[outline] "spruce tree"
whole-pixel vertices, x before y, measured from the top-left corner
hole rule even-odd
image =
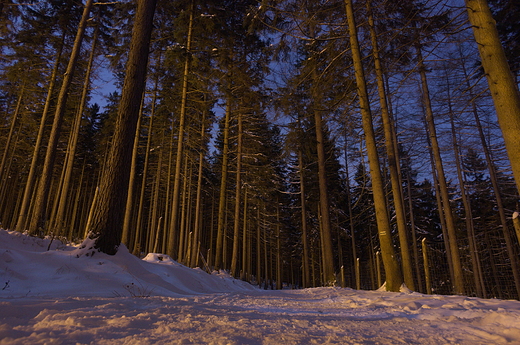
[[[141,100],[145,86],[149,47],[153,24],[153,18],[157,0],[145,0],[138,3],[133,26],[132,40],[120,105],[119,106],[115,132],[108,160],[101,179],[99,198],[94,210],[91,227],[87,229],[89,233],[89,238],[95,240],[94,247],[100,251],[112,255],[116,253],[121,242],[122,231],[128,188],[129,171],[128,167],[131,159],[133,142]]]

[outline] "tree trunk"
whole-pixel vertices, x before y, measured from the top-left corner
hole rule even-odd
[[[441,192],[440,191],[439,180],[436,169],[431,142],[429,137],[427,137],[427,141],[429,150],[430,162],[431,169],[437,207],[442,233],[443,240],[446,252],[447,261],[449,270],[450,279],[453,281],[455,280],[454,275],[452,256],[450,249],[450,241],[446,223],[446,219],[444,215],[444,210],[442,206]],[[428,127],[425,119],[424,124],[426,133],[428,133]]]
[[[387,291],[399,291],[402,284],[403,280],[400,268],[395,256],[395,252],[392,242],[391,229],[380,166],[372,120],[372,116],[369,102],[358,39],[357,32],[353,10],[352,0],[345,0],[347,19],[349,30],[350,41],[360,104],[362,119],[371,175],[375,210],[382,256],[386,277],[386,287]]]
[[[175,247],[179,224],[178,218],[179,210],[180,184],[181,176],[181,164],[183,153],[183,145],[185,125],[187,94],[189,70],[191,58],[191,46],[193,22],[193,1],[190,8],[190,16],[187,36],[186,51],[186,57],[184,67],[181,100],[181,106],[179,118],[179,125],[177,143],[177,149],[175,165],[172,206],[171,211],[171,218],[169,239],[166,253],[175,259],[176,249]]]
[[[352,273],[354,277],[354,281],[352,286],[359,290],[360,288],[359,273],[358,269],[359,265],[359,260],[357,257],[357,253],[355,235],[355,228],[354,228],[352,203],[350,183],[350,179],[348,165],[348,151],[347,135],[345,135],[345,146],[344,151],[345,161],[346,183],[347,197],[347,201],[349,221],[349,228],[351,235],[352,266]]]
[[[318,158],[318,174],[320,202],[319,201],[320,210],[321,238],[322,248],[323,282],[325,286],[330,286],[335,284],[335,278],[333,254],[330,217],[327,182],[326,175],[326,163],[324,144],[322,117],[320,112],[315,108],[314,113]]]
[[[283,286],[282,275],[282,256],[281,243],[280,220],[280,204],[277,199],[276,208],[276,223],[275,227],[276,231],[275,235],[276,237],[276,289],[281,290]]]
[[[37,191],[33,216],[30,223],[29,232],[35,234],[38,230],[46,228],[46,210],[57,148],[59,138],[69,91],[77,60],[79,56],[82,42],[93,0],[87,0],[78,29],[69,61],[64,77],[58,98],[52,128],[47,147],[45,159]]]
[[[145,149],[145,157],[143,166],[143,170],[141,182],[141,186],[137,210],[137,220],[135,226],[135,234],[133,248],[133,254],[138,255],[144,250],[145,246],[143,239],[143,235],[145,227],[143,224],[144,213],[143,209],[144,209],[146,186],[148,178],[149,163],[152,133],[154,121],[154,100],[152,103],[152,111],[149,119],[147,141]],[[144,93],[140,106],[140,110],[142,111],[144,107]],[[142,112],[139,113],[138,118],[143,116]]]
[[[451,251],[451,258],[453,265],[454,283],[454,290],[456,294],[464,295],[464,288],[462,268],[457,240],[455,224],[450,203],[449,194],[443,166],[440,150],[438,143],[433,113],[426,74],[426,69],[424,65],[421,49],[418,44],[416,47],[419,64],[419,71],[421,79],[421,84],[426,116],[426,121],[436,169],[438,175],[438,179],[442,202],[449,240],[449,248],[446,249]]]
[[[407,181],[408,203],[409,211],[409,215],[412,239],[415,268],[416,278],[417,276],[418,288],[419,292],[422,292],[423,281],[422,277],[422,273],[420,269],[420,265],[419,256],[417,245],[418,245],[416,231],[414,212],[414,208],[412,198],[411,180],[409,171],[408,170],[406,175]]]
[[[36,172],[37,164],[45,127],[45,125],[48,115],[57,75],[61,56],[63,49],[63,44],[66,36],[63,33],[61,43],[58,51],[50,79],[48,90],[38,132],[30,167],[29,173],[24,191],[24,195],[19,213],[16,230],[21,232],[25,230],[27,217],[29,210],[29,206],[31,202],[34,184],[36,179]]]
[[[306,197],[304,185],[305,179],[304,181],[303,161],[301,148],[298,148],[299,175],[300,177],[300,189],[301,211],[302,231],[302,235],[301,233],[303,251],[302,256],[302,261],[303,287],[307,288],[311,286],[309,259],[310,254],[309,249],[307,225],[306,204]]]
[[[152,234],[149,241],[148,248],[148,252],[156,253],[156,250],[158,246],[158,241],[160,229],[160,222],[159,211],[159,200],[161,181],[162,162],[163,158],[164,134],[161,141],[161,146],[159,149],[159,156],[157,164],[156,174],[155,179],[155,186],[153,192],[153,197],[151,210],[150,214],[151,222],[151,226],[149,230]]]
[[[234,222],[233,231],[233,246],[231,268],[231,275],[237,278],[237,271],[238,267],[240,230],[239,226],[240,224],[240,211],[241,195],[242,185],[241,178],[242,154],[243,146],[242,148],[243,128],[243,115],[239,110],[238,114],[238,131],[237,154],[236,176],[235,197]]]
[[[380,106],[385,138],[385,144],[391,181],[391,186],[395,211],[396,215],[400,246],[401,262],[405,285],[412,290],[416,290],[413,277],[412,264],[407,236],[405,210],[404,208],[402,186],[399,176],[398,168],[399,164],[395,149],[394,139],[395,135],[390,116],[384,82],[383,70],[379,55],[379,51],[374,22],[371,12],[370,4],[371,0],[368,0],[367,4],[369,15],[368,20],[371,38],[372,46],[377,82]]]
[[[129,179],[132,150],[139,114],[140,103],[145,89],[150,39],[153,26],[153,18],[157,0],[140,0],[138,4],[134,22],[125,79],[115,127],[114,135],[106,167],[103,172],[101,179],[98,201],[95,207],[91,227],[86,230],[90,232],[89,238],[95,239],[95,248],[102,252],[112,255],[116,253],[121,241],[125,209],[128,191]]]
[[[11,227],[11,219],[16,211],[21,201],[21,199],[16,202],[7,202],[15,198],[14,196],[20,188],[16,182],[11,182],[12,180],[19,181],[20,179],[20,175],[13,179],[11,179],[10,173],[12,164],[14,160],[13,156],[19,142],[18,138],[22,128],[22,124],[21,122],[16,133],[14,139],[14,145],[9,148],[10,154],[6,152],[6,157],[9,156],[7,167],[4,168],[6,172],[4,181],[0,191],[0,200],[3,202],[0,202],[0,214],[5,215],[7,218],[3,218],[5,226]],[[8,212],[6,208],[10,210]]]
[[[484,134],[475,101],[472,101],[472,110],[481,143],[484,153],[496,201],[504,237],[506,243],[506,247],[511,264],[516,289],[519,296],[520,296],[520,271],[518,265],[518,257],[514,249],[510,233],[510,228],[508,225],[499,185],[495,165],[492,158],[491,153]],[[471,99],[474,100],[473,94],[469,84],[469,80],[464,64],[463,67],[464,74],[468,87]]]
[[[185,155],[184,158],[184,165],[183,163],[184,174],[180,174],[183,178],[182,196],[181,209],[181,216],[179,228],[179,238],[178,261],[185,264],[186,253],[187,255],[188,233],[188,229],[186,225],[188,222],[188,206],[190,202],[189,198],[191,197],[191,164],[188,164],[188,155]]]
[[[465,182],[463,177],[461,160],[460,157],[461,155],[457,138],[453,111],[452,110],[449,79],[447,76],[448,107],[450,119],[452,139],[453,146],[458,179],[461,192],[461,196],[463,203],[465,215],[465,223],[467,232],[470,251],[470,255],[473,271],[473,275],[476,291],[478,297],[485,297],[484,294],[483,283],[480,279],[481,275],[480,261],[478,252],[476,246],[474,226],[471,205],[470,201],[468,197]]]
[[[80,103],[70,136],[65,167],[64,166],[65,172],[62,186],[57,195],[59,201],[58,208],[54,224],[54,236],[60,236],[64,226],[66,206],[69,205],[68,197],[73,167],[81,125],[84,110],[86,105],[90,82],[90,77],[92,69],[99,30],[99,25],[97,22],[92,40],[91,50],[87,66]]]
[[[245,184],[244,189],[244,208],[243,212],[242,235],[242,259],[241,280],[248,280],[249,274],[249,268],[250,256],[250,252],[248,249],[248,241],[247,226],[248,222],[247,213],[247,208],[248,198],[247,191],[247,187]]]
[[[199,157],[197,179],[196,204],[195,211],[194,227],[193,245],[198,245],[200,242],[200,236],[199,232],[201,225],[201,218],[202,214],[201,210],[202,202],[202,187],[203,171],[204,153],[205,149],[204,146],[205,124],[206,115],[204,111],[201,117],[201,128],[200,130],[201,142]],[[198,256],[193,258],[192,256],[191,267],[195,267],[198,260]]]
[[[520,94],[514,77],[510,69],[502,46],[497,32],[496,25],[486,0],[465,0],[468,13],[469,20],[472,25],[473,31],[479,50],[483,66],[494,103],[498,119],[503,135],[505,144],[518,190],[520,194]]]
[[[128,192],[126,204],[125,209],[125,214],[123,224],[122,243],[126,245],[130,252],[133,252],[135,246],[132,240],[132,236],[136,237],[135,230],[132,235],[131,231],[131,226],[134,204],[134,196],[136,181],[136,170],[137,158],[141,125],[142,117],[142,112],[143,102],[141,102],[136,130],[134,140],[131,163],[129,181]]]
[[[231,107],[230,103],[232,98],[228,95],[227,99],[228,103],[226,109],[224,121],[224,132],[222,156],[221,178],[220,185],[219,202],[217,228],[217,233],[214,268],[218,270],[222,267],[225,231],[224,227],[225,223],[226,195],[228,164],[229,136],[229,127]]]
[[[260,204],[258,204],[257,207],[257,225],[256,238],[257,236],[256,243],[256,281],[258,286],[260,287],[261,283],[261,277],[262,273],[261,266],[261,232],[260,211]]]
[[[520,243],[520,221],[519,212],[517,212],[515,211],[512,216],[513,222],[514,227],[517,238]]]
[[[5,146],[4,151],[0,165],[0,169],[1,189],[3,189],[5,185],[7,178],[9,169],[5,169],[5,167],[9,153],[13,151],[12,146],[11,148],[11,143],[17,122],[20,111],[21,106],[25,91],[25,82],[24,82],[19,93],[17,102],[15,110],[11,118],[11,123],[9,133],[6,142]]]

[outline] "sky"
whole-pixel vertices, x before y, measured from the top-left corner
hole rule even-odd
[[[152,253],[141,259],[131,255],[123,245],[114,257],[92,251],[88,241],[83,245],[64,244],[59,241],[32,237],[13,231],[0,230],[0,345],[25,344],[285,344],[520,344],[520,301],[513,301],[457,296],[426,295],[410,291],[404,287],[397,293],[382,291],[360,291],[348,288],[328,287],[292,290],[262,290],[245,282],[234,279],[224,272],[210,272],[185,267],[162,254]]]

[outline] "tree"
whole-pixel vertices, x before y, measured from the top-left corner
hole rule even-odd
[[[375,139],[375,135],[372,121],[372,117],[362,62],[354,16],[352,0],[345,0],[346,9],[350,40],[357,85],[365,138],[372,181],[374,201],[378,231],[386,277],[386,287],[387,291],[399,291],[403,281],[401,272],[395,256],[395,251],[392,242],[391,229],[381,171]]]
[[[93,218],[89,230],[89,238],[95,241],[94,247],[100,251],[112,255],[116,253],[121,242],[123,223],[129,183],[129,168],[131,161],[133,144],[138,120],[140,104],[142,99],[145,86],[150,40],[152,31],[154,14],[157,0],[141,0],[138,4],[133,26],[132,37],[126,71],[125,81],[123,86],[114,135],[106,167],[101,178],[99,195],[93,214]]]
[[[478,48],[480,53],[482,65],[484,69],[495,107],[514,176],[517,184],[517,189],[520,191],[520,94],[515,80],[510,70],[504,50],[501,44],[497,29],[486,0],[465,0],[468,14]]]
[[[496,22],[497,30],[503,46],[511,68],[517,79],[520,74],[520,4],[518,1],[508,0],[488,0],[489,6]]]
[[[175,168],[173,192],[173,197],[171,215],[171,227],[167,250],[172,257],[176,250],[175,245],[179,230],[178,218],[179,212],[180,187],[181,175],[181,160],[183,156],[183,150],[186,113],[186,106],[188,87],[188,80],[190,65],[192,57],[190,56],[191,52],[193,23],[193,15],[194,5],[192,0],[190,6],[189,13],[189,22],[186,41],[186,53],[183,73],[182,78],[182,87],[181,104],[178,133],[177,138],[177,148]]]
[[[369,15],[368,16],[369,29],[371,38],[373,55],[375,67],[380,105],[385,138],[385,145],[390,173],[391,185],[393,200],[397,221],[397,225],[399,237],[402,269],[405,284],[410,289],[415,290],[412,269],[412,264],[407,237],[406,224],[402,186],[400,182],[398,169],[399,165],[394,137],[395,137],[394,129],[388,106],[387,95],[387,91],[385,90],[383,69],[380,57],[377,34],[370,6],[370,0],[367,3]]]
[[[42,172],[38,186],[37,191],[34,209],[34,215],[29,226],[29,233],[36,234],[39,229],[45,229],[47,220],[46,217],[46,207],[48,199],[57,149],[58,142],[65,112],[65,108],[73,75],[79,55],[90,11],[93,4],[93,0],[87,0],[83,12],[81,20],[79,24],[73,48],[61,87],[58,98],[51,131],[47,148]]]

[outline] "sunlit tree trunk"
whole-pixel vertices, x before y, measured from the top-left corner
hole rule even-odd
[[[330,214],[328,193],[326,176],[325,155],[323,132],[322,115],[317,109],[314,113],[317,144],[318,160],[318,177],[320,200],[319,204],[320,208],[321,239],[322,255],[322,264],[324,284],[326,286],[335,285],[335,278],[333,254],[331,231]]]
[[[57,236],[61,235],[62,230],[65,225],[65,216],[66,208],[69,204],[68,195],[72,176],[72,172],[74,163],[74,159],[76,155],[77,146],[83,113],[87,102],[87,98],[90,84],[90,77],[94,60],[99,30],[99,26],[97,23],[96,25],[91,45],[91,50],[88,61],[79,108],[78,109],[71,133],[67,153],[67,157],[64,168],[65,172],[62,187],[58,192],[57,197],[59,203],[57,213],[54,222],[54,235]]]
[[[5,168],[7,160],[7,158],[13,150],[11,143],[15,132],[15,129],[20,111],[21,106],[25,91],[25,82],[21,87],[15,109],[11,117],[11,122],[8,136],[6,142],[5,146],[4,151],[0,165],[0,169],[1,189],[4,189],[5,184],[7,180],[6,176],[8,175],[8,169]]]
[[[164,136],[163,136],[159,150],[159,155],[158,159],[155,179],[151,209],[150,215],[151,221],[151,226],[149,230],[150,234],[150,238],[148,242],[148,252],[156,253],[157,248],[161,229],[160,224],[162,217],[159,216],[159,201],[161,181],[162,162],[163,158],[163,152]]]
[[[37,191],[33,216],[30,223],[29,232],[35,234],[38,230],[46,228],[46,211],[48,199],[58,142],[65,111],[66,104],[73,75],[80,52],[84,34],[93,0],[87,0],[83,12],[79,25],[71,54],[61,87],[57,101],[54,119],[48,143],[43,167]]]
[[[233,229],[233,246],[231,268],[231,275],[236,277],[237,276],[239,252],[240,228],[240,210],[241,196],[242,184],[241,180],[242,160],[242,154],[243,146],[242,148],[243,130],[243,114],[239,111],[237,115],[238,119],[238,128],[237,151],[236,179],[235,194],[234,224]]]
[[[199,150],[199,157],[197,177],[196,205],[195,210],[195,216],[193,228],[194,235],[193,236],[193,246],[199,245],[200,241],[200,233],[202,213],[201,209],[202,207],[202,183],[203,173],[204,153],[205,151],[204,146],[205,124],[206,115],[204,111],[201,117],[201,125],[200,136],[201,144]],[[198,256],[194,257],[192,255],[191,267],[195,267],[198,260]]]
[[[4,168],[6,172],[0,191],[0,214],[4,215],[2,219],[7,227],[11,227],[11,221],[21,201],[21,195],[16,202],[9,202],[7,201],[15,200],[18,193],[20,180],[20,176],[13,178],[10,175],[11,168],[14,160],[14,151],[15,153],[19,142],[18,137],[22,128],[22,123],[19,123],[18,129],[14,135],[14,145],[9,147],[9,152],[5,152],[9,158],[6,163],[7,166]]]
[[[178,261],[182,263],[186,262],[187,247],[188,243],[189,229],[187,228],[189,212],[188,211],[190,202],[191,192],[191,165],[188,161],[188,155],[185,155],[183,164],[184,174],[180,174],[183,178],[183,182],[180,212],[181,216],[179,227],[179,236]]]
[[[75,196],[69,223],[69,228],[67,232],[67,238],[71,239],[75,239],[79,234],[73,232],[80,227],[76,225],[80,223],[81,218],[79,214],[78,216],[80,206],[80,202],[82,194],[84,189],[83,184],[84,186],[85,170],[86,162],[84,161],[81,174],[78,182],[78,186],[76,190],[76,196]]]
[[[379,238],[386,277],[386,287],[387,291],[399,291],[403,281],[401,271],[395,255],[395,251],[392,242],[391,228],[386,201],[384,188],[374,132],[371,113],[362,62],[352,4],[352,0],[345,0],[346,9],[352,55],[360,104],[364,132],[372,181],[372,185],[376,218],[378,229]]]
[[[493,18],[486,0],[465,0],[467,8],[468,15],[478,47],[482,63],[494,103],[498,119],[502,132],[505,144],[519,193],[520,191],[520,95],[516,81],[510,69],[496,28],[496,24]]]
[[[224,125],[222,157],[221,176],[220,185],[217,227],[217,233],[214,265],[216,270],[220,269],[223,261],[224,239],[225,235],[224,232],[225,220],[226,198],[227,179],[228,167],[229,134],[229,127],[231,107],[230,103],[231,99],[229,94],[227,98],[228,102],[226,109],[224,121]]]
[[[186,107],[188,88],[188,81],[191,59],[191,50],[193,23],[193,1],[190,7],[190,14],[186,47],[186,57],[184,65],[181,100],[181,105],[179,117],[179,124],[177,142],[177,148],[175,165],[172,206],[171,211],[171,218],[169,239],[167,249],[167,254],[174,258],[177,251],[176,247],[176,238],[179,231],[178,217],[179,211],[181,171],[185,127]]]
[[[171,219],[170,215],[171,211],[171,207],[170,203],[171,199],[172,180],[171,178],[172,174],[174,138],[174,131],[172,130],[171,132],[169,146],[168,169],[167,172],[167,181],[165,197],[164,227],[162,248],[161,253],[168,253],[167,248],[172,234],[167,230],[171,229],[170,223]]]
[[[399,164],[395,149],[394,138],[395,136],[388,107],[382,66],[379,55],[379,51],[374,22],[371,12],[370,4],[371,0],[368,0],[367,4],[369,15],[368,20],[372,45],[372,49],[374,61],[382,120],[384,129],[385,143],[391,182],[391,188],[393,197],[393,201],[396,215],[399,238],[402,270],[406,286],[412,290],[416,290],[413,277],[412,264],[407,237],[406,220],[403,200],[402,185],[399,176],[398,168]]]
[[[40,122],[39,128],[31,162],[29,173],[24,191],[24,195],[20,209],[16,229],[17,231],[21,231],[25,230],[28,212],[29,212],[29,208],[32,198],[33,188],[35,183],[38,158],[44,134],[45,126],[47,119],[56,80],[63,47],[65,36],[63,33],[61,43],[58,50],[49,83],[48,90],[42,115]]]
[[[134,199],[136,180],[136,168],[140,134],[142,117],[142,112],[143,102],[141,102],[139,113],[140,114],[137,122],[132,153],[128,191],[127,199],[126,203],[124,221],[123,226],[122,243],[126,245],[131,253],[134,248],[134,243],[132,240],[132,234],[135,238],[136,234],[131,232],[132,222],[134,206]],[[134,231],[135,229],[135,223],[134,225]]]
[[[152,103],[152,109],[149,120],[148,129],[147,141],[145,149],[145,157],[144,161],[142,177],[141,182],[141,186],[137,210],[137,220],[135,226],[135,234],[133,248],[133,254],[138,255],[140,254],[140,252],[145,250],[145,244],[143,240],[143,233],[145,228],[143,219],[144,217],[144,211],[145,195],[148,176],[150,154],[152,135],[151,135],[153,128],[154,120],[155,116],[154,112],[155,94]],[[142,113],[138,116],[142,117],[144,115]],[[141,105],[141,111],[143,108],[143,103]],[[144,93],[143,95],[143,102],[144,104]]]

